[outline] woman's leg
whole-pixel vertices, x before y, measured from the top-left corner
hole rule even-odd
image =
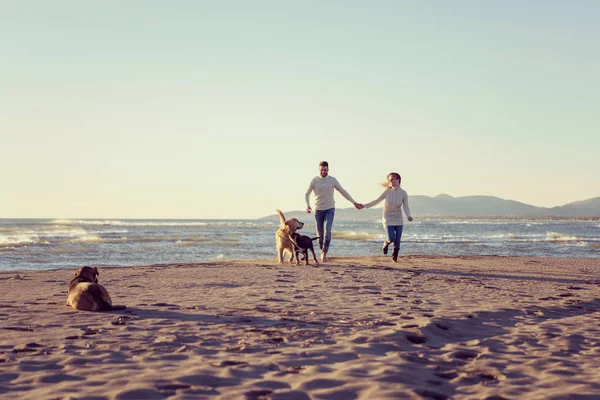
[[[396,235],[394,243],[393,254],[392,258],[394,262],[397,262],[397,260],[400,248],[401,238],[403,230],[403,226],[404,225],[394,226]]]
[[[401,238],[403,230],[403,225],[393,226],[394,230],[394,239],[393,241],[394,245],[394,249],[398,249],[400,248]]]
[[[385,228],[386,234],[387,236],[382,248],[383,255],[387,255],[388,251],[388,248],[391,243],[394,242],[395,236],[395,231],[393,226],[384,226]]]

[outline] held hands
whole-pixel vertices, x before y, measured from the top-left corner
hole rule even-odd
[[[354,203],[354,206],[359,210],[363,209],[365,208],[363,204],[359,203]]]

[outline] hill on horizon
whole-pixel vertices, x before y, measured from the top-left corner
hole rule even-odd
[[[570,203],[550,208],[535,206],[512,200],[508,200],[492,196],[485,196],[477,195],[473,196],[453,197],[447,194],[440,194],[433,197],[421,195],[413,195],[409,197],[409,204],[412,215],[420,217],[441,217],[481,218],[485,217],[494,218],[542,218],[546,217],[579,218],[600,218],[600,197]],[[353,207],[343,208],[336,208],[336,219],[343,220],[373,220],[381,217],[381,205],[376,208],[357,210]],[[307,215],[304,210],[292,211],[282,210],[287,218]],[[277,214],[273,214],[260,219],[278,219]]]

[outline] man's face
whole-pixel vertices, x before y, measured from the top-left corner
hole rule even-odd
[[[320,166],[319,169],[321,178],[322,177],[326,177],[328,174],[328,170],[329,170],[328,166]]]

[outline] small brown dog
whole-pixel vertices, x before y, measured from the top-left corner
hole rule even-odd
[[[66,304],[78,310],[89,311],[104,311],[121,310],[127,307],[123,305],[112,305],[112,301],[107,290],[103,286],[99,284],[97,278],[99,273],[96,267],[92,267],[84,266],[76,271],[75,276],[71,281],[69,285],[67,302]]]
[[[291,264],[294,260],[294,245],[290,239],[290,235],[303,227],[304,223],[299,221],[297,218],[291,218],[286,220],[282,212],[278,209],[275,211],[279,214],[281,224],[275,235],[278,260],[279,264],[283,264],[285,253],[289,253],[290,257],[289,261]]]

